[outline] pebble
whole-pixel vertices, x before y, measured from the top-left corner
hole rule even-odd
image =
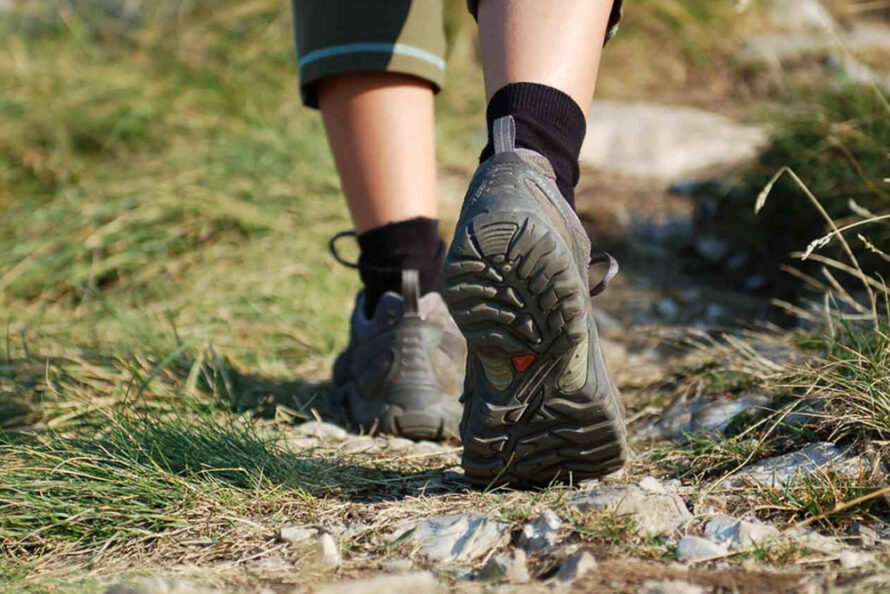
[[[312,437],[324,440],[344,440],[348,435],[345,429],[336,425],[329,423],[317,421],[309,421],[296,426],[291,431],[293,436]]]
[[[279,532],[280,539],[291,544],[300,544],[317,536],[319,530],[312,528],[308,528],[288,525],[281,528]]]
[[[590,572],[596,570],[598,565],[593,555],[586,551],[580,551],[569,556],[560,567],[556,574],[556,584],[566,586]]]
[[[673,581],[669,580],[663,581],[650,581],[644,583],[642,589],[640,590],[641,594],[704,594],[704,589],[700,586],[683,581]]]
[[[686,441],[689,435],[704,433],[715,433],[723,431],[737,416],[750,410],[765,406],[771,402],[771,398],[764,394],[753,392],[730,399],[711,399],[703,397],[690,400],[678,399],[667,408],[657,420],[648,424],[640,424],[635,432],[638,438],[648,440],[667,440]]]
[[[532,522],[528,523],[523,526],[519,541],[519,543],[527,552],[536,552],[554,547],[559,542],[559,531],[562,526],[562,522],[555,512],[548,509]]]
[[[409,559],[403,558],[384,562],[381,567],[386,573],[405,573],[410,572],[413,568],[413,562]]]
[[[705,527],[705,537],[713,542],[727,547],[733,550],[759,546],[771,540],[775,540],[779,535],[779,530],[774,526],[757,522],[751,522],[724,515],[718,515],[711,519]]]
[[[526,552],[520,548],[512,551],[502,553],[491,558],[482,569],[477,577],[482,580],[495,582],[504,581],[513,584],[524,584],[530,582],[531,578],[528,570]]]
[[[665,494],[669,493],[668,489],[657,479],[651,476],[647,476],[637,483],[638,486],[645,491],[650,493]]]
[[[726,259],[732,249],[732,245],[726,240],[711,236],[699,236],[694,242],[694,247],[697,254],[706,262],[713,265],[718,265]]]
[[[850,463],[857,461],[850,454],[849,449],[842,449],[828,442],[811,444],[800,450],[791,453],[762,460],[721,482],[723,486],[737,487],[752,483],[768,487],[788,486],[800,478],[827,467],[842,471],[847,468],[855,473],[856,469]]]
[[[857,545],[864,548],[870,548],[876,546],[880,538],[878,532],[873,528],[860,522],[854,522],[850,528],[849,532],[850,536],[846,540],[851,544]]]
[[[345,454],[352,454],[367,453],[379,450],[381,445],[372,437],[368,436],[357,436],[349,439],[344,442],[340,450]]]
[[[389,594],[406,592],[412,594],[434,594],[437,590],[434,576],[429,572],[418,572],[398,575],[381,575],[370,579],[347,581],[322,587],[316,590],[317,594]]]
[[[220,590],[200,588],[188,582],[171,580],[158,576],[151,576],[143,580],[137,584],[131,584],[121,583],[110,586],[105,592],[105,594],[221,594]]]
[[[650,493],[635,485],[606,485],[589,492],[579,493],[569,498],[567,505],[579,511],[593,510],[598,511],[611,511],[629,515],[634,519],[638,533],[642,535],[656,536],[672,532],[690,520],[692,516],[682,499],[676,494],[666,494]]]
[[[318,539],[317,544],[318,554],[321,564],[328,568],[336,568],[340,566],[341,562],[341,556],[338,544],[330,534],[324,533]]]
[[[416,524],[410,538],[412,542],[420,546],[423,554],[431,560],[443,563],[455,563],[471,561],[486,554],[493,549],[508,544],[510,536],[510,525],[506,522],[493,519],[482,513],[473,512],[462,514],[453,514],[431,517]]]
[[[854,569],[874,564],[876,560],[874,554],[857,551],[843,551],[838,554],[838,557],[841,567],[845,569]]]
[[[696,536],[685,536],[678,542],[677,553],[677,557],[679,561],[684,562],[696,561],[722,557],[727,553],[726,547],[717,544],[708,539]]]

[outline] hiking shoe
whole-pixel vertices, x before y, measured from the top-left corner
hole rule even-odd
[[[459,398],[463,386],[466,344],[450,315],[440,293],[429,293],[420,298],[419,278],[416,270],[402,272],[402,295],[391,292],[384,293],[371,318],[365,317],[364,292],[358,294],[352,318],[349,344],[335,361],[333,377],[335,397],[345,404],[350,422],[369,433],[383,432],[417,440],[457,439],[461,410]]]
[[[608,377],[589,297],[602,291],[617,271],[617,265],[608,255],[591,257],[590,242],[577,216],[557,190],[553,170],[545,157],[532,151],[515,148],[515,122],[508,115],[494,122],[495,154],[479,167],[468,190],[445,265],[445,300],[469,347],[461,434],[464,448],[462,463],[468,479],[479,485],[543,486],[555,482],[572,482],[604,475],[623,467],[627,455],[626,434],[618,392]],[[588,285],[588,268],[592,262],[610,261],[607,277],[591,290]]]

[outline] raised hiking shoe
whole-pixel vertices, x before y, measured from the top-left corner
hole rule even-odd
[[[417,440],[457,439],[461,410],[459,401],[464,375],[466,344],[453,321],[440,294],[429,293],[420,298],[418,271],[408,270],[402,272],[402,293],[387,292],[381,299],[372,317],[365,317],[364,292],[358,295],[352,317],[349,345],[335,361],[333,377],[335,396],[345,404],[350,422],[363,430],[373,433],[381,432]]]
[[[618,392],[608,377],[589,298],[602,291],[618,270],[610,256],[591,257],[590,242],[577,216],[559,193],[548,159],[529,150],[515,148],[515,123],[509,115],[494,122],[495,154],[479,167],[469,188],[445,264],[445,299],[468,344],[469,352],[461,428],[464,468],[468,479],[479,485],[543,486],[555,482],[573,482],[610,473],[622,467],[627,455],[626,435]],[[588,269],[592,261],[611,263],[606,278],[591,290],[588,285]]]

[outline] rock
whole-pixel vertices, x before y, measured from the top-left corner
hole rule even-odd
[[[704,589],[700,586],[683,581],[673,581],[669,580],[663,581],[657,581],[651,580],[645,582],[640,590],[641,594],[704,594]]]
[[[588,117],[588,132],[580,158],[582,163],[598,169],[639,177],[672,180],[686,179],[710,167],[735,164],[753,159],[765,145],[769,136],[764,129],[740,125],[723,116],[692,108],[620,101],[595,101]]]
[[[405,592],[412,594],[435,594],[437,589],[435,580],[431,572],[417,572],[408,574],[396,575],[382,575],[369,579],[348,581],[323,587],[316,590],[317,594],[389,594]]]
[[[711,519],[705,527],[705,537],[718,544],[734,550],[761,546],[769,541],[777,539],[779,535],[779,530],[771,525],[755,522],[751,522],[724,515],[718,515]]]
[[[766,275],[760,274],[755,274],[746,279],[743,285],[743,289],[749,292],[759,292],[766,288],[770,285],[770,279]]]
[[[672,532],[693,518],[681,497],[675,494],[648,493],[636,485],[606,485],[589,492],[579,493],[569,498],[567,505],[571,508],[581,511],[593,510],[598,511],[608,511],[631,516],[636,525],[637,532],[642,535],[655,536]]]
[[[345,454],[352,454],[367,453],[379,450],[381,445],[372,437],[368,436],[355,436],[345,441],[341,447],[341,451]]]
[[[664,297],[656,303],[655,308],[657,315],[668,321],[673,321],[678,319],[682,312],[681,306],[673,299],[669,297]]]
[[[700,433],[715,433],[723,431],[736,416],[755,407],[762,407],[772,402],[770,397],[758,393],[750,393],[731,399],[720,399],[714,400],[700,398],[689,401],[678,399],[666,409],[658,420],[648,424],[640,424],[636,431],[636,436],[641,439],[658,440],[665,439],[685,441],[689,435]]]
[[[669,492],[667,488],[662,483],[652,476],[647,476],[638,482],[637,484],[640,488],[649,493],[668,494]]]
[[[718,558],[726,555],[727,551],[725,547],[715,543],[708,539],[696,536],[685,536],[678,542],[677,553],[677,557],[679,561],[684,562],[696,561],[708,559]]]
[[[308,528],[288,525],[281,528],[279,532],[280,539],[291,544],[302,544],[314,538],[318,535],[318,530],[313,528]]]
[[[444,563],[457,563],[471,561],[484,555],[494,548],[505,545],[509,541],[510,533],[509,523],[493,519],[483,514],[473,513],[444,515],[430,518],[416,524],[410,540],[420,546],[423,553],[432,561]]]
[[[597,563],[593,555],[586,551],[580,551],[569,556],[559,568],[555,576],[557,585],[566,586],[588,573],[597,569]]]
[[[697,254],[706,262],[712,265],[717,265],[723,262],[727,258],[733,246],[727,241],[723,239],[711,236],[700,236],[694,240],[694,247]]]
[[[843,569],[852,569],[859,568],[874,564],[876,560],[875,556],[872,554],[859,551],[843,551],[838,554],[838,559]]]
[[[317,546],[319,558],[322,565],[328,568],[336,568],[340,566],[341,562],[341,556],[338,544],[330,534],[324,533],[317,539]]]
[[[773,0],[769,16],[770,23],[775,27],[789,31],[822,31],[835,29],[837,26],[832,16],[819,0]]]
[[[562,522],[555,512],[548,509],[532,522],[524,525],[520,536],[519,543],[527,552],[536,552],[554,547],[559,541],[559,531],[562,526]]]
[[[858,460],[849,454],[849,449],[843,450],[828,442],[822,442],[809,445],[798,451],[760,461],[721,482],[722,486],[738,487],[748,484],[756,484],[769,487],[787,486],[804,476],[811,474],[827,467],[842,472],[846,469],[853,470],[852,464]]]
[[[530,582],[531,578],[528,571],[526,554],[521,548],[516,550],[499,554],[489,560],[480,572],[477,578],[487,581],[504,581],[514,584],[524,584]]]
[[[405,438],[395,437],[390,437],[387,441],[387,448],[398,451],[400,450],[411,449],[414,447],[414,441]]]
[[[386,573],[405,573],[410,572],[413,568],[413,562],[409,559],[397,559],[395,560],[387,561],[382,564],[381,567]]]
[[[831,555],[841,553],[844,549],[843,545],[837,540],[831,537],[827,537],[812,530],[806,529],[797,529],[788,531],[782,535],[782,542],[793,542],[802,547],[815,552]]]
[[[336,425],[329,423],[317,421],[309,421],[296,426],[291,431],[291,435],[306,437],[312,437],[323,440],[342,440],[346,438],[347,434],[346,430]]]
[[[859,522],[854,522],[851,526],[849,532],[850,536],[846,540],[851,544],[866,548],[870,548],[876,546],[881,539],[877,531],[873,528]]]
[[[132,584],[116,584],[109,587],[104,594],[221,594],[220,590],[201,588],[184,581],[169,580],[159,576],[151,576],[134,585]]]

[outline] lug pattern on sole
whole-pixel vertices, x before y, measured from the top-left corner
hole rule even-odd
[[[479,485],[508,484],[515,486],[539,486],[600,476],[623,467],[626,455],[626,434],[618,405],[601,363],[601,353],[585,287],[567,245],[543,222],[530,213],[482,213],[465,222],[457,231],[445,263],[446,301],[470,348],[467,387],[461,431],[464,446],[463,465],[468,479]],[[603,376],[592,372],[602,368]]]

